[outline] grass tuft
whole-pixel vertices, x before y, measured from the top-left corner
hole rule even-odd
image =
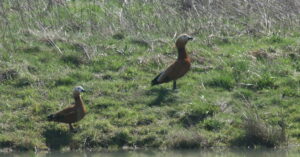
[[[59,79],[55,81],[55,86],[66,86],[75,84],[76,80],[74,78],[67,76],[66,77],[60,78]]]
[[[0,72],[0,82],[2,82],[8,80],[13,80],[19,77],[19,73],[15,70],[12,69],[8,70]]]
[[[64,130],[57,128],[45,128],[47,129],[43,132],[43,136],[44,136],[46,141],[45,142],[47,146],[51,149],[55,150],[59,150],[64,147],[69,145],[71,142],[71,134],[69,130]]]
[[[123,40],[125,37],[123,33],[117,33],[112,36],[113,38],[114,39],[119,40]]]
[[[262,77],[255,81],[255,82],[257,89],[271,88],[275,88],[277,87],[275,83],[275,78],[267,74],[264,74]]]
[[[64,63],[71,64],[77,67],[79,67],[81,65],[86,63],[84,59],[80,56],[74,55],[65,55],[61,57],[61,59]]]
[[[285,132],[283,132],[282,128],[271,126],[261,121],[262,120],[254,119],[253,117],[245,119],[244,124],[244,132],[246,132],[234,141],[234,145],[237,145],[249,147],[253,148],[257,146],[260,146],[272,148],[280,145],[285,142]]]
[[[209,86],[213,87],[222,88],[228,90],[229,90],[233,89],[235,85],[235,81],[232,75],[227,73],[223,73],[221,74],[217,73],[219,74],[213,75],[208,81],[207,80],[205,84],[207,84]]]
[[[220,130],[223,126],[224,124],[217,120],[213,119],[207,119],[203,121],[204,125],[204,128],[207,130],[212,131],[216,131]]]
[[[21,78],[19,78],[16,83],[15,86],[18,87],[24,87],[32,85],[34,82],[31,78],[23,77]]]
[[[194,125],[208,117],[213,115],[216,111],[217,113],[217,106],[209,105],[211,104],[199,103],[201,104],[193,105],[189,106],[189,108],[188,110],[180,120],[185,127],[190,127]]]
[[[184,130],[177,130],[173,131],[168,135],[167,144],[169,148],[176,149],[197,149],[203,147],[208,147],[209,145],[208,141],[202,136],[198,132],[190,130],[186,130],[182,129]]]
[[[123,129],[125,130],[122,130],[118,132],[116,132],[114,136],[113,136],[111,140],[113,141],[110,141],[114,144],[116,144],[120,147],[131,144],[132,142],[132,138],[128,130],[127,129]]]

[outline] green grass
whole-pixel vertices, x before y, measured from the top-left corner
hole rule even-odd
[[[247,28],[236,22],[215,17],[209,21],[209,17],[193,14],[178,6],[179,1],[132,2],[125,4],[118,0],[102,1],[80,1],[68,1],[64,6],[56,4],[47,10],[45,1],[33,1],[31,6],[26,2],[16,2],[4,1],[0,7],[3,12],[0,18],[0,140],[0,148],[7,148],[15,150],[33,150],[108,149],[115,150],[124,147],[185,149],[218,146],[263,146],[270,147],[285,146],[286,142],[298,145],[300,141],[299,120],[300,83],[299,40],[300,34],[295,31],[297,26],[286,26],[288,30],[282,30],[280,22],[274,24],[274,28],[259,27],[256,34],[246,34],[240,33]],[[177,56],[173,37],[181,33],[190,33],[196,38],[186,46],[193,61],[191,71],[185,76],[177,81],[178,90],[173,92],[171,83],[151,87],[150,82],[160,72],[175,60]],[[72,90],[75,85],[81,85],[88,91],[82,95],[88,111],[86,117],[75,125],[78,133],[70,133],[67,125],[45,121],[47,116],[73,103]],[[255,18],[251,23],[261,24],[256,14],[251,12]],[[287,141],[275,139],[280,134],[285,134]],[[209,26],[209,22],[213,23],[214,27]],[[243,19],[237,16],[236,20]]]

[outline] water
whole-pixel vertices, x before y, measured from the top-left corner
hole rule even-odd
[[[215,151],[194,150],[176,151],[157,151],[151,150],[153,151],[130,151],[108,152],[66,152],[36,153],[0,153],[0,157],[300,157],[300,150],[237,150]]]

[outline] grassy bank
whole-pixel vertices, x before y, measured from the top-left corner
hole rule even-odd
[[[22,2],[15,0],[5,0],[0,3],[0,119],[0,147],[14,150],[67,149],[104,148],[114,149],[125,148],[199,148],[215,146],[237,146],[254,147],[258,146],[275,147],[299,143],[300,131],[300,106],[300,39],[298,10],[299,2],[289,1],[285,4],[274,1],[241,3],[237,0],[231,1],[170,1],[136,1],[102,0],[54,1],[30,0]],[[178,91],[171,91],[171,84],[151,87],[150,82],[160,71],[175,60],[177,55],[174,46],[174,40],[177,35],[184,32],[192,35],[196,38],[186,46],[193,61],[191,71],[183,78],[178,81]],[[81,85],[89,91],[82,96],[88,110],[86,117],[76,125],[77,133],[70,133],[66,125],[46,121],[46,116],[63,108],[72,102],[72,90],[75,85]]]

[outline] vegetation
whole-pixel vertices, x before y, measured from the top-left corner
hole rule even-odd
[[[29,0],[25,1],[11,0],[1,0],[0,6],[0,148],[12,150],[40,150],[99,149],[142,148],[199,148],[215,146],[277,147],[289,144],[299,144],[300,140],[300,35],[298,31],[300,22],[299,13],[300,3],[295,0],[287,0],[283,2],[275,0],[264,1],[256,0],[249,1],[229,0],[150,0],[98,0]],[[171,83],[151,87],[150,82],[160,71],[175,60],[177,55],[174,46],[174,38],[181,33],[188,33],[196,38],[186,46],[193,61],[191,71],[184,77],[177,81],[178,90],[173,92]],[[81,85],[89,91],[82,96],[89,112],[84,119],[76,124],[77,133],[70,133],[67,125],[45,121],[47,116],[73,102],[71,91],[75,85]]]

